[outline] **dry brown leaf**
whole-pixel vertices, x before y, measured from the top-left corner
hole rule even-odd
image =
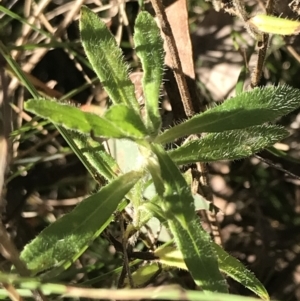
[[[176,1],[166,8],[166,12],[168,20],[172,29],[179,55],[182,66],[183,72],[188,76],[193,79],[195,79],[195,74],[193,58],[192,45],[190,37],[188,19],[187,5],[186,0],[180,0]],[[167,50],[166,53],[166,64],[171,66],[171,59]]]

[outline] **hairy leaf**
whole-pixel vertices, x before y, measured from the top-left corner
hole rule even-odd
[[[261,298],[265,300],[269,300],[269,296],[266,290],[261,282],[257,279],[255,275],[251,272],[239,261],[235,258],[229,254],[217,244],[213,243],[212,245],[217,255],[220,270],[224,273],[243,285],[247,288],[252,291],[256,294]],[[181,269],[187,269],[185,262],[184,262],[182,253],[174,246],[166,244],[154,251],[154,255],[158,257],[159,262],[166,265]]]
[[[26,263],[28,268],[35,274],[55,266],[63,265],[67,263],[71,263],[82,254],[89,245],[105,228],[111,220],[113,212],[116,210],[119,203],[134,185],[141,175],[139,172],[134,171],[124,175],[113,181],[102,189],[97,193],[89,197],[83,201],[70,213],[65,215],[52,224],[39,234],[33,241],[26,245],[21,254],[21,259]]]
[[[124,105],[115,105],[110,108],[103,117],[101,117],[95,114],[81,111],[79,108],[65,104],[47,100],[45,99],[33,99],[25,102],[25,109],[51,121],[55,124],[64,126],[65,128],[69,129],[90,135],[92,130],[95,136],[110,138],[127,138],[140,139],[144,138],[147,134],[146,130],[142,121],[136,112]]]
[[[190,189],[181,173],[165,151],[159,146],[153,145],[152,148],[158,159],[159,167],[156,172],[161,173],[161,177],[164,183],[165,189],[159,196],[161,200],[159,204],[161,208],[162,213],[167,221],[176,243],[182,254],[185,262],[195,282],[206,292],[227,292],[227,285],[219,270],[216,256],[212,248],[212,243],[208,233],[204,231],[194,211],[194,201]],[[150,170],[152,175],[155,171],[155,167]],[[157,191],[161,191],[159,186]]]
[[[160,87],[162,81],[163,73],[164,56],[163,53],[163,41],[161,37],[159,28],[158,28],[154,19],[148,12],[141,12],[138,16],[135,23],[135,29],[134,40],[137,54],[141,61],[144,73],[142,82],[145,100],[147,118],[146,123],[150,130],[156,136],[161,126],[161,119],[158,106]]]
[[[233,98],[227,100],[222,104],[194,117],[166,131],[156,138],[155,142],[160,143],[164,143],[171,142],[180,137],[205,132],[221,132],[236,129],[242,129],[248,127],[262,124],[287,114],[300,106],[300,90],[285,85],[277,87],[256,88],[251,91],[242,93]]]
[[[121,171],[118,165],[114,159],[108,154],[103,145],[95,141],[91,137],[75,132],[71,132],[72,137],[71,146],[73,150],[77,150],[75,153],[82,162],[91,175],[93,176],[98,183],[103,181],[102,177],[109,181],[111,181],[116,178],[117,175],[121,173]]]
[[[224,131],[226,132],[208,134],[198,140],[193,140],[169,152],[170,157],[179,165],[183,164],[187,164],[195,162],[209,162],[221,160],[233,160],[248,157],[261,150],[272,145],[278,141],[286,137],[289,133],[284,129],[274,125],[263,125],[261,126],[255,126],[240,130]]]
[[[128,76],[128,67],[125,63],[123,57],[120,47],[118,46],[114,37],[108,29],[103,21],[100,20],[96,14],[86,7],[84,5],[81,10],[81,15],[79,23],[82,43],[88,58],[93,68],[103,85],[109,96],[114,103],[125,104],[134,108],[138,113],[139,106],[134,93],[134,87]]]
[[[102,176],[108,179],[114,178],[117,171],[117,167],[115,163],[112,159],[108,154],[104,152],[102,147],[98,145],[102,151],[98,150],[98,152],[95,151],[95,142],[89,137],[64,128],[59,126],[55,126],[61,134],[69,145],[73,151],[78,157],[90,173],[99,184],[102,180]],[[3,54],[7,61],[10,65],[12,69],[17,74],[19,79],[31,94],[34,98],[39,99],[40,95],[30,81],[16,62],[12,58],[9,54],[9,52]],[[12,15],[13,18],[17,17],[17,15]],[[6,13],[9,13],[10,11],[6,9]],[[21,22],[24,19],[20,19]],[[1,53],[1,46],[0,51]]]
[[[124,105],[114,105],[108,109],[104,116],[104,118],[112,123],[116,127],[122,130],[122,131],[127,137],[138,138],[144,138],[147,134],[147,130],[144,124],[141,119],[140,115],[131,109]]]

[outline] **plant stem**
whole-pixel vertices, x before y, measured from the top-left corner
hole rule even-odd
[[[162,32],[164,33],[165,39],[171,58],[173,66],[170,67],[173,69],[174,74],[182,100],[185,113],[188,118],[193,116],[195,113],[186,81],[182,68],[181,63],[176,45],[176,43],[161,0],[151,0],[154,9],[157,17],[160,23]],[[195,180],[200,181],[198,187],[206,187],[203,190],[203,195],[208,201],[213,202],[213,197],[212,193],[205,193],[210,190],[208,175],[205,163],[198,162],[197,167],[198,171],[201,176]],[[214,231],[215,227],[213,225],[217,224],[216,214],[208,212],[206,216],[210,224],[211,229],[216,243],[221,244],[221,240],[216,237],[221,237],[219,227]]]
[[[253,88],[258,86],[262,76],[267,51],[269,38],[269,34],[263,34],[262,37],[261,41],[258,41],[257,45],[258,47],[256,63],[253,71],[251,75],[251,87]]]
[[[253,88],[259,85],[260,80],[262,76],[264,65],[266,59],[266,55],[268,47],[269,38],[269,34],[263,34],[262,37],[261,41],[258,41],[258,49],[256,65],[253,72],[251,76],[251,87]],[[272,14],[275,5],[274,0],[268,0],[266,4],[265,11],[266,9],[266,14]]]

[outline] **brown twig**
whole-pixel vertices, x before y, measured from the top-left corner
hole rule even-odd
[[[0,120],[0,217],[3,211],[6,206],[6,202],[4,200],[3,194],[4,182],[6,171],[8,164],[11,145],[8,139],[10,134],[12,131],[12,112],[10,106],[9,106],[7,90],[8,88],[8,79],[5,73],[3,66],[0,66],[0,83],[2,90],[2,99],[0,99],[0,107],[2,115],[2,120]],[[3,63],[4,66],[4,62]]]
[[[172,67],[182,101],[185,113],[188,118],[193,116],[195,112],[188,88],[184,73],[182,67],[172,30],[168,21],[162,2],[159,0],[151,0],[154,9],[161,26],[172,62],[173,66]],[[210,189],[208,175],[205,163],[198,162],[197,168],[201,176],[195,180],[199,180],[199,190],[201,185],[207,189],[202,189],[203,193]],[[214,238],[217,243],[221,244],[221,239],[216,238],[221,236],[218,226],[216,230],[213,225],[217,223],[217,219],[215,213],[210,213],[210,211],[207,215],[211,226],[212,233],[214,234],[214,228],[217,234]],[[209,194],[202,195],[209,201],[213,202],[212,192]]]
[[[134,288],[134,282],[131,273],[129,263],[129,259],[128,255],[127,246],[128,240],[126,235],[125,234],[125,230],[124,223],[125,221],[122,215],[120,213],[120,222],[122,238],[123,263],[123,267],[122,272],[120,276],[118,285],[120,288],[121,284],[122,286],[121,279],[123,283],[124,277],[123,279],[122,275],[124,276],[127,274],[129,284],[131,288]]]
[[[160,0],[151,0],[151,2],[161,26],[161,29],[164,35],[165,40],[171,57],[173,66],[169,66],[172,68],[178,86],[185,112],[187,117],[192,117],[195,113],[193,106],[188,88],[182,68],[181,63],[177,49],[175,40],[169,23],[162,3]]]
[[[300,176],[297,175],[289,171],[284,168],[277,165],[270,160],[269,160],[258,155],[254,155],[254,157],[258,158],[261,161],[278,170],[298,180],[300,180]]]
[[[256,64],[251,76],[251,87],[253,88],[259,85],[263,72],[264,64],[265,63],[268,46],[269,38],[269,34],[262,34],[262,38],[261,41],[258,41],[258,48]],[[268,0],[265,8],[266,14],[272,14],[274,10],[274,6],[275,6],[274,0]]]
[[[12,284],[4,283],[2,283],[3,288],[7,291],[8,295],[12,301],[23,301],[24,299],[20,296],[18,292]]]
[[[198,162],[197,164],[197,168],[199,172],[199,182],[201,185],[197,188],[206,199],[208,201],[213,204],[214,204],[214,196],[212,190],[210,186],[207,167],[204,163]],[[220,229],[220,225],[216,215],[216,212],[213,210],[205,210],[207,211],[203,211],[205,218],[206,218],[210,228],[211,232],[211,234],[215,243],[221,246],[223,245],[223,241]]]
[[[258,86],[261,79],[263,73],[264,63],[265,63],[266,55],[268,47],[269,38],[269,34],[262,34],[262,38],[261,41],[258,42],[258,47],[256,63],[251,75],[251,87],[253,88]]]

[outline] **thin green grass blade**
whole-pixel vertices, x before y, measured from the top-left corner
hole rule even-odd
[[[221,132],[229,130],[240,129],[265,123],[287,114],[296,109],[300,106],[300,90],[285,85],[276,87],[256,88],[251,91],[242,93],[233,98],[227,100],[222,104],[206,111],[204,113],[197,115],[183,123],[176,126],[166,131],[156,138],[154,142],[161,143],[166,143],[171,142],[178,138],[189,135],[205,132]]]
[[[121,50],[117,44],[115,38],[108,29],[103,21],[100,20],[96,14],[86,7],[84,5],[81,10],[81,15],[79,24],[80,26],[81,40],[87,56],[90,62],[108,94],[114,103],[125,104],[133,108],[138,112],[139,110],[139,106],[134,93],[134,86],[128,76],[128,66],[125,64]]]
[[[161,200],[160,205],[162,211],[167,221],[176,243],[183,256],[185,262],[195,282],[206,292],[228,292],[227,285],[219,270],[217,258],[212,247],[212,243],[208,234],[203,229],[198,218],[195,215],[194,201],[190,189],[180,171],[163,149],[157,145],[153,145],[152,148],[158,159],[161,175],[165,188],[163,195],[160,195]],[[149,172],[154,173],[154,167]]]
[[[72,262],[82,254],[89,245],[105,228],[110,221],[113,213],[121,201],[141,176],[140,172],[133,171],[121,176],[103,188],[97,193],[84,200],[70,213],[65,215],[52,224],[39,234],[32,242],[25,246],[20,257],[27,265],[33,274],[40,272],[53,267],[62,265],[67,262]]]
[[[21,23],[30,27],[34,31],[51,40],[51,43],[53,43],[53,47],[57,45],[58,41],[54,40],[57,38],[52,34],[37,27],[33,24],[28,22],[25,18],[23,18],[17,14],[0,5],[0,11],[4,13],[14,19],[19,21]],[[90,64],[88,63],[87,59],[82,56],[79,52],[74,51],[72,47],[67,47],[70,46],[70,43],[65,43],[65,48],[67,48],[68,52],[76,57],[76,59],[86,66],[90,68]],[[38,44],[36,48],[38,48],[45,47],[42,44]],[[25,47],[26,49],[26,45],[23,45],[19,47]],[[9,47],[9,49],[13,49],[11,48]]]
[[[246,80],[249,75],[249,71],[246,65],[244,65],[241,69],[236,85],[235,89],[236,95],[237,95],[243,92],[244,91],[244,87],[245,83]]]
[[[159,101],[160,87],[162,82],[163,74],[164,57],[163,42],[160,33],[160,31],[153,17],[147,12],[141,12],[136,19],[134,30],[135,28],[134,41],[137,54],[141,61],[144,73],[142,82],[146,109],[146,124],[152,134],[157,135],[160,129],[161,124],[161,120],[158,103]]]
[[[158,290],[154,292],[153,288],[129,289],[101,289],[86,287],[82,287],[53,283],[45,283],[38,278],[26,278],[11,274],[0,273],[0,282],[13,284],[17,288],[17,292],[23,297],[32,297],[32,290],[37,289],[41,290],[44,295],[63,295],[64,297],[81,298],[86,298],[98,300],[107,299],[108,296],[115,300],[139,300],[143,299],[160,300],[172,300],[176,301],[180,300],[199,301],[257,301],[257,298],[239,296],[239,295],[220,294],[216,293],[206,294],[202,292],[193,290],[185,290],[181,287],[172,285],[170,286],[163,286]],[[0,296],[3,297],[9,296],[9,291],[0,288]]]
[[[270,147],[266,150],[269,152],[273,155],[277,157],[292,163],[299,164],[300,164],[300,160],[290,155],[288,152],[280,150],[274,147]]]
[[[95,77],[90,79],[90,82],[85,83],[78,87],[70,91],[65,94],[60,98],[59,97],[58,102],[64,102],[70,99],[73,99],[75,95],[76,95],[88,88],[92,85],[100,83],[98,77]]]
[[[41,29],[37,27],[33,24],[29,22],[24,18],[21,17],[21,16],[6,8],[1,5],[0,6],[0,11],[14,19],[18,20],[20,23],[25,24],[31,28],[35,31],[43,36],[50,38],[54,37],[48,32]]]
[[[240,130],[224,131],[226,132],[208,134],[199,140],[194,140],[187,143],[168,153],[173,160],[179,165],[197,162],[209,162],[223,160],[234,160],[248,157],[267,147],[271,146],[275,143],[284,138],[290,134],[284,129],[275,125],[261,125]]]
[[[79,46],[79,44],[75,42],[60,42],[52,41],[48,43],[29,43],[22,45],[9,45],[8,48],[9,52],[11,50],[15,50],[30,51],[35,50],[38,48],[44,48],[48,49],[55,48],[68,48],[76,46],[76,45]]]
[[[54,101],[50,101],[45,99],[33,99],[25,102],[25,109],[41,117],[48,119],[53,123],[64,127],[68,129],[90,135],[92,130],[95,136],[109,138],[125,138],[140,139],[145,138],[147,132],[142,121],[137,113],[125,105],[116,105],[111,107],[106,113],[104,117],[101,117],[95,114],[83,111],[76,107]]]
[[[12,70],[15,74],[29,91],[33,97],[38,98],[39,96],[39,94],[31,82],[27,80],[27,79],[24,73],[18,65],[11,56],[9,52],[7,50],[5,46],[0,39],[0,53],[4,58],[7,62]]]

